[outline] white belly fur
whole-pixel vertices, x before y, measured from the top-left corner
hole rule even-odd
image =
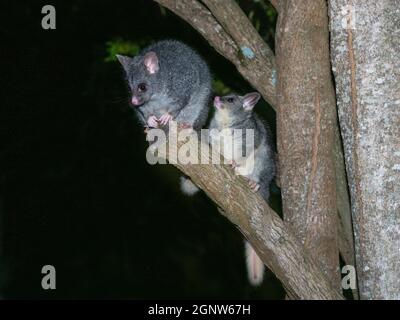
[[[242,138],[239,134],[235,139],[232,129],[224,129],[218,132],[213,132],[210,137],[212,146],[218,148],[220,145],[220,152],[224,157],[227,160],[231,162],[232,160],[236,163],[236,167],[235,172],[240,175],[248,177],[251,175],[254,169],[254,149],[249,155],[242,156]]]

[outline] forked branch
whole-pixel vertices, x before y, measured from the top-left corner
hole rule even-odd
[[[167,148],[158,148],[157,157],[173,160],[173,164],[185,174],[211,198],[222,211],[225,216],[236,226],[256,250],[262,260],[281,281],[291,298],[300,299],[342,299],[342,295],[333,289],[317,263],[305,250],[292,231],[258,194],[256,194],[249,189],[247,183],[242,177],[235,175],[234,171],[228,166],[223,164],[213,164],[210,150],[208,145],[199,141],[197,136],[194,132],[188,141],[167,144]],[[179,162],[179,150],[183,144],[186,150],[198,150],[197,156],[198,164],[183,164]]]

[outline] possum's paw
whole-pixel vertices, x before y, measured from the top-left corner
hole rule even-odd
[[[187,133],[192,134],[194,131],[194,129],[192,125],[184,122],[182,123],[178,123],[178,127],[179,129],[187,131]]]
[[[252,191],[257,192],[259,190],[260,186],[257,182],[249,179],[248,181],[249,187],[250,187]]]
[[[234,170],[235,175],[243,176],[246,180],[250,180],[246,177],[245,167],[242,165],[235,162],[234,163],[232,166],[232,167]]]
[[[184,122],[183,123],[179,123],[178,126],[180,129],[193,129],[193,126],[191,124]]]
[[[160,124],[164,126],[165,125],[169,123],[173,118],[169,113],[166,113],[162,115],[158,120]]]
[[[147,121],[147,124],[149,127],[156,128],[158,127],[158,119],[153,115],[149,117]]]
[[[232,167],[234,169],[238,166],[237,163],[233,160],[228,160],[228,165]]]

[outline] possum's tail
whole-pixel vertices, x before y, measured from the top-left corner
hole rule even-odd
[[[198,192],[199,190],[199,189],[190,179],[190,178],[183,176],[181,176],[180,179],[180,184],[181,190],[185,195],[192,196]]]
[[[245,242],[245,246],[246,262],[248,274],[249,281],[252,285],[257,286],[261,284],[263,280],[265,267],[263,263],[255,251],[250,244],[246,241]]]

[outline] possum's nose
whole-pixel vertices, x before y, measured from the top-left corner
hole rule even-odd
[[[214,99],[214,106],[218,108],[219,109],[220,109],[222,105],[221,100],[222,99],[218,96],[217,95]]]
[[[139,98],[135,96],[133,96],[131,101],[133,105],[137,106],[141,104],[141,102]]]

